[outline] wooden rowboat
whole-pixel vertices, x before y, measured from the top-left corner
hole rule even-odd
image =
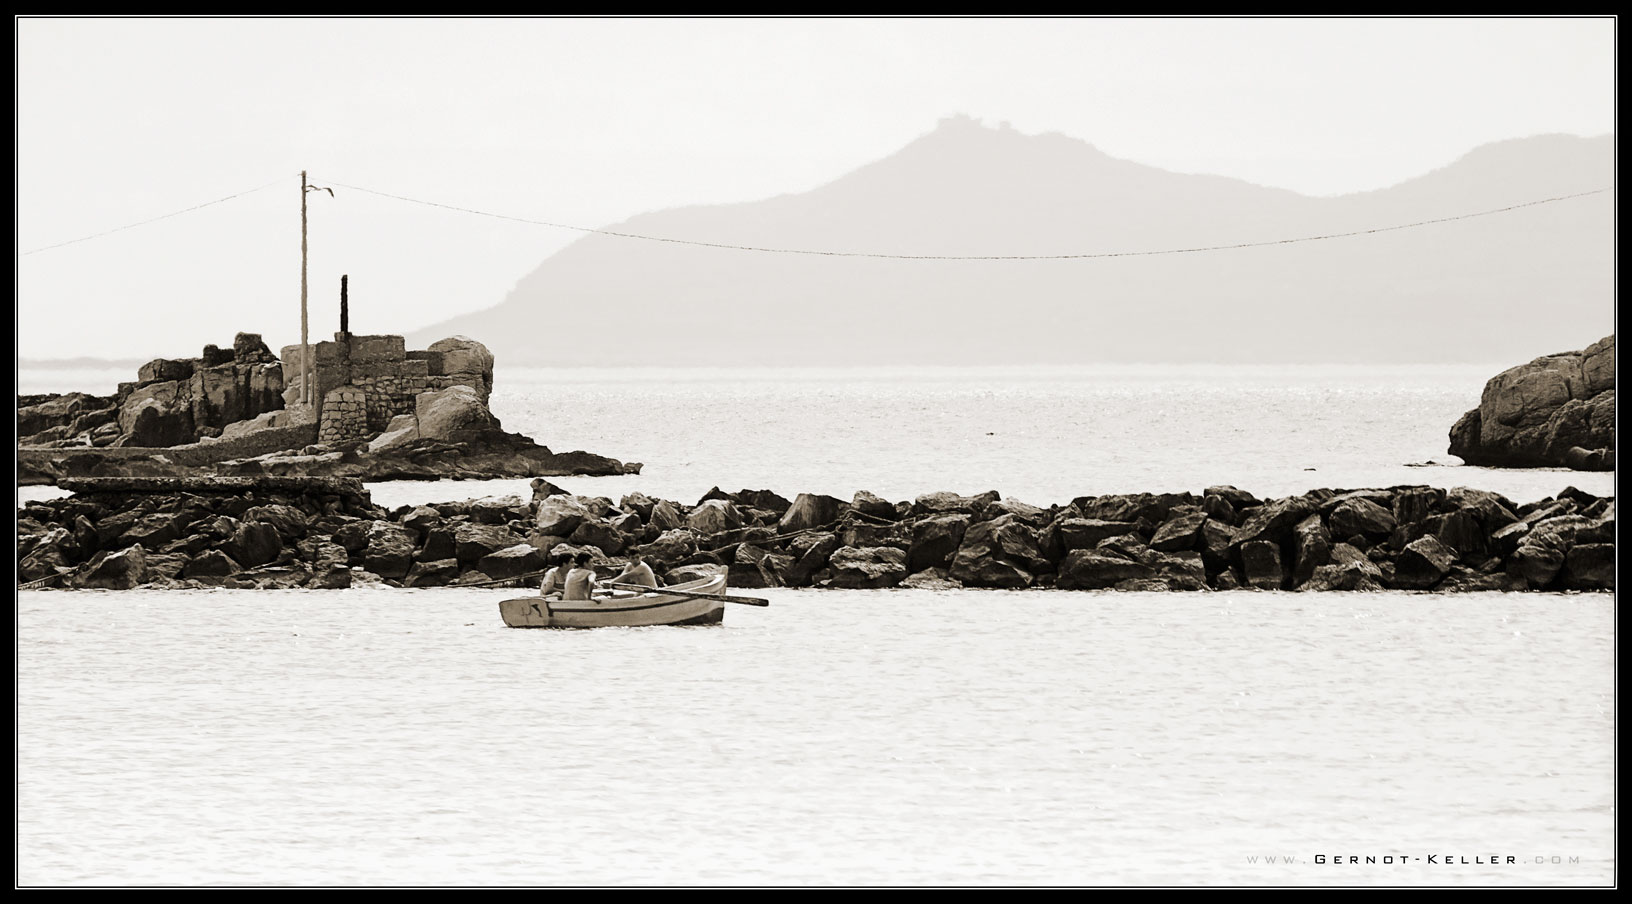
[[[717,624],[722,622],[725,602],[726,576],[722,574],[647,592],[619,592],[590,600],[572,601],[545,598],[537,595],[504,600],[500,604],[500,613],[509,627],[565,628],[628,627]]]

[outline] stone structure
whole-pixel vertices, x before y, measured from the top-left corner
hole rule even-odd
[[[311,345],[315,363],[313,416],[321,423],[320,440],[325,443],[367,439],[386,431],[395,417],[415,414],[420,394],[460,385],[472,387],[484,407],[491,393],[493,377],[493,355],[480,343],[461,336],[440,340],[424,351],[408,351],[401,335],[357,335],[340,332],[332,340]],[[285,404],[292,409],[301,405],[301,346],[293,345],[282,348]],[[331,416],[328,408],[331,399],[341,400],[348,406],[345,413]],[[359,404],[365,416],[359,420],[352,416],[350,405]],[[355,391],[336,395],[341,387]]]
[[[349,384],[334,388],[325,394],[321,408],[318,437],[320,443],[332,444],[366,436],[368,432],[369,410],[367,406],[367,393],[361,388]]]
[[[255,334],[241,334],[231,350],[207,346],[201,358],[178,361],[159,359],[143,366],[135,383],[122,384],[117,395],[105,398],[78,393],[18,396],[18,485],[39,485],[77,477],[322,476],[377,480],[637,474],[642,466],[580,451],[557,453],[525,436],[504,432],[487,405],[493,382],[493,357],[483,344],[464,337],[445,338],[423,351],[408,351],[401,335],[361,336],[340,332],[333,341],[313,345],[315,402],[300,403],[301,347],[285,347],[279,364]]]

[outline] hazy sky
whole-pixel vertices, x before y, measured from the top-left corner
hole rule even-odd
[[[1117,156],[1182,172],[1216,173],[1319,196],[1382,188],[1447,164],[1483,142],[1554,132],[1593,136],[1614,130],[1614,18],[1496,19],[198,19],[19,18],[16,22],[17,315],[21,358],[195,356],[203,342],[228,343],[234,330],[262,331],[272,346],[299,341],[299,176],[526,218],[601,227],[654,208],[751,200],[813,188],[894,151],[957,112],[1031,133],[1061,131]],[[351,274],[354,331],[398,333],[500,302],[517,280],[578,233],[416,206],[342,188],[310,198],[313,335],[336,330],[338,274]],[[276,182],[269,189],[131,230],[48,250],[36,250]]]

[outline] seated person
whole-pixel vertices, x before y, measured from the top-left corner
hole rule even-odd
[[[545,574],[540,585],[540,596],[559,595],[562,591],[570,559],[564,556],[550,558],[548,563],[552,566]]]
[[[586,552],[573,557],[573,566],[564,578],[562,599],[570,601],[586,601],[591,599],[595,582],[595,573],[590,567],[591,555]]]
[[[658,587],[659,583],[650,565],[640,557],[634,557],[620,574],[611,579],[610,583],[621,584],[636,584],[647,587],[654,588]]]

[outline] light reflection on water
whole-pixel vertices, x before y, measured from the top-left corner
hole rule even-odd
[[[1216,594],[769,591],[771,608],[732,607],[722,628],[553,632],[504,629],[495,609],[505,591],[356,589],[340,592],[20,593],[18,678],[19,880],[24,884],[807,884],[1582,884],[1613,876],[1612,595]],[[1248,857],[1352,854],[1579,856],[1575,865],[1349,867],[1253,864]]]
[[[1450,425],[1478,400],[1490,366],[1153,366],[813,369],[498,369],[491,405],[506,430],[526,434],[557,451],[585,450],[646,465],[639,476],[555,479],[571,492],[620,498],[634,490],[691,505],[712,487],[832,494],[846,500],[863,488],[893,501],[943,489],[971,495],[989,490],[1043,507],[1084,494],[1199,491],[1226,483],[1268,498],[1319,488],[1358,488],[1421,484],[1492,489],[1519,503],[1539,500],[1572,485],[1595,495],[1613,495],[1614,475],[1553,469],[1512,470],[1465,467],[1446,451]],[[527,479],[492,481],[395,482],[370,485],[375,500],[386,507],[529,492]],[[57,491],[50,488],[20,488],[21,499],[45,498]]]

